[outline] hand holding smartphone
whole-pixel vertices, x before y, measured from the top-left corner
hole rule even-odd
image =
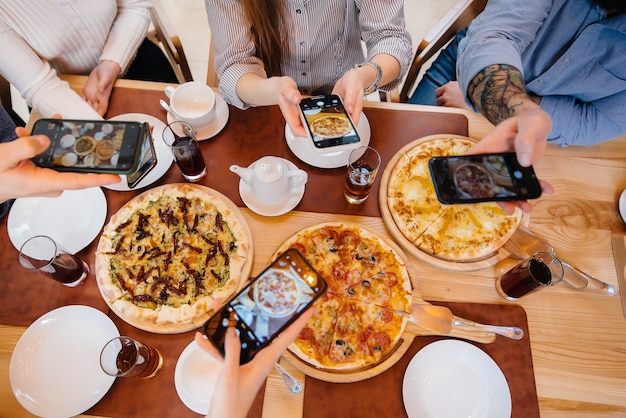
[[[33,126],[32,135],[40,134],[47,135],[51,141],[51,145],[47,150],[31,159],[37,166],[63,171],[102,173],[127,174],[135,172],[138,168],[142,147],[147,133],[145,125],[141,122],[127,121],[118,121],[51,119],[39,119]]]
[[[439,201],[445,204],[472,203],[491,201],[514,201],[532,199],[540,197],[542,190],[539,182],[532,167],[524,167],[519,164],[515,153],[500,153],[496,154],[465,155],[461,156],[434,157],[429,160],[429,166],[433,182]]]
[[[333,152],[348,148],[352,149],[360,145],[362,141],[350,116],[345,109],[340,97],[337,95],[323,95],[314,97],[302,99],[300,103],[300,116],[309,138],[311,140],[315,150],[319,153]]]
[[[203,332],[220,353],[224,356],[224,344],[227,328],[234,327],[238,333],[241,341],[240,363],[244,364],[248,362],[296,319],[326,291],[326,283],[297,250],[289,249],[282,254],[266,269],[204,323]]]

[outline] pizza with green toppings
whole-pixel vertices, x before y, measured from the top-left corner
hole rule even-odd
[[[198,185],[179,184],[159,187],[148,191],[131,200],[113,215],[103,231],[96,254],[96,278],[102,295],[115,312],[130,323],[161,325],[166,324],[190,324],[213,309],[213,299],[225,300],[237,290],[249,254],[251,238],[246,224],[218,194],[209,193],[210,189]]]

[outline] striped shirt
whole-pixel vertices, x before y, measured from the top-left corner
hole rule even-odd
[[[57,112],[66,118],[101,119],[100,115],[65,83],[57,77],[56,72],[87,75],[102,60],[110,60],[119,64],[124,71],[144,38],[150,22],[149,12],[152,2],[144,0],[0,0],[0,74],[15,86],[30,106],[45,116],[50,116]]]
[[[405,73],[412,58],[412,49],[410,36],[405,28],[403,0],[285,0],[289,39],[282,52],[282,75],[293,78],[303,95],[329,94],[337,80],[355,65],[382,53],[395,57],[401,66],[401,74],[397,79],[380,89],[387,90],[393,89],[400,81]],[[226,101],[239,108],[245,109],[250,105],[241,101],[236,92],[237,81],[245,74],[252,73],[267,77],[262,63],[255,55],[255,48],[240,0],[205,0],[211,34],[215,52],[215,68],[220,81],[219,88]]]

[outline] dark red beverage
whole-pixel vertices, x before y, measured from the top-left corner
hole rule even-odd
[[[162,358],[159,352],[154,348],[142,345],[138,345],[138,350],[133,343],[122,347],[117,356],[116,365],[120,375],[144,378],[149,378],[154,376],[162,366]]]
[[[506,299],[517,299],[527,294],[540,286],[549,286],[552,281],[552,273],[548,265],[546,265],[541,259],[532,258],[526,266],[524,262],[509,271],[502,276],[498,283],[498,290]]]
[[[55,280],[59,282],[67,285],[82,281],[88,273],[88,267],[78,258],[72,255],[64,253],[59,253],[51,263],[49,267],[49,271],[42,269],[45,273]]]
[[[346,173],[345,189],[344,192],[346,199],[351,203],[361,203],[366,199],[374,183],[375,173],[373,168],[367,164],[363,164],[353,168],[349,168]]]
[[[197,181],[203,178],[206,173],[206,164],[198,143],[190,137],[177,137],[172,147],[176,162],[186,179],[190,181]]]

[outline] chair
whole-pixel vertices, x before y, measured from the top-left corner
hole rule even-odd
[[[180,83],[190,81],[194,81],[190,69],[182,44],[166,11],[160,0],[152,0],[151,18],[154,30],[148,33],[148,37],[153,39],[164,51],[169,60]]]
[[[469,25],[474,18],[484,10],[487,0],[457,0],[455,3],[436,25],[431,29],[420,43],[417,49],[398,98],[399,102],[407,102],[410,93],[414,88],[422,65],[435,55],[441,49],[460,31]]]
[[[207,74],[206,84],[211,87],[217,88],[219,84],[219,79],[216,70],[215,71],[214,56],[215,52],[212,40],[211,39],[210,43],[208,59]]]
[[[4,77],[0,76],[0,103],[4,108],[9,115],[13,120],[16,125],[21,126],[25,126],[25,121],[14,111],[11,95],[11,85]]]

